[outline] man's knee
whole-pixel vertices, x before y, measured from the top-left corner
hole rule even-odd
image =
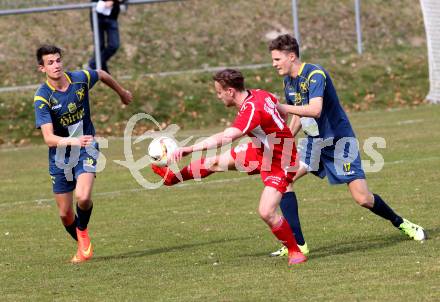
[[[222,172],[228,170],[228,162],[225,160],[221,158],[221,155],[217,155],[212,157],[206,158],[205,163],[205,168],[206,166],[209,170],[217,172]]]
[[[87,206],[91,201],[91,195],[86,192],[75,192],[75,196],[76,200],[79,205],[83,205]]]
[[[119,49],[120,45],[120,43],[119,38],[115,37],[111,34],[109,34],[108,37],[108,43],[106,48],[107,52],[109,52],[113,54]]]
[[[270,213],[267,211],[260,209],[259,210],[259,214],[262,220],[263,220],[267,223],[270,219]]]
[[[276,212],[269,210],[271,209],[265,208],[261,208],[261,206],[258,210],[260,216],[262,220],[266,222],[269,226],[273,225],[276,217]]]
[[[59,212],[59,216],[63,225],[68,226],[66,225],[71,225],[74,221],[74,215],[72,211],[70,210],[66,211],[61,211]]]
[[[367,208],[372,208],[374,204],[374,199],[373,195],[368,189],[367,183],[366,183],[365,179],[356,179],[348,184],[349,188],[350,191],[354,200],[361,206]]]
[[[119,48],[120,47],[119,43],[109,43],[108,47],[107,48],[107,49],[110,53],[115,54]]]
[[[373,196],[369,193],[365,193],[363,194],[357,194],[354,196],[353,197],[357,204],[358,204],[363,207],[368,208],[372,208],[374,204],[374,200]]]

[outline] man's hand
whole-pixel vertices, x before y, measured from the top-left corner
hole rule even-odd
[[[74,137],[64,137],[59,141],[57,146],[63,145],[68,146],[66,145],[75,146],[84,147],[88,146],[92,144],[94,140],[94,137],[91,135],[82,135],[84,136]]]
[[[114,1],[104,1],[105,3],[105,7],[108,8],[112,8],[114,3],[112,2]]]
[[[123,90],[120,94],[120,98],[122,103],[126,105],[127,105],[131,102],[133,98],[132,93],[128,90],[123,89]]]
[[[98,70],[99,79],[105,84],[116,92],[120,97],[122,103],[126,105],[127,105],[131,102],[133,98],[132,93],[128,90],[124,89],[111,75],[106,72],[102,70]]]
[[[189,147],[182,147],[175,150],[172,155],[170,159],[168,159],[168,164],[172,163],[176,163],[180,161],[183,157],[193,152],[193,150],[192,146],[187,146]]]
[[[83,135],[78,138],[78,145],[82,147],[84,147],[88,146],[92,144],[94,140],[94,137],[91,135]]]

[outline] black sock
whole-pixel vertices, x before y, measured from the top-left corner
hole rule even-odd
[[[305,241],[302,232],[299,218],[297,198],[295,192],[287,192],[283,194],[280,204],[280,207],[283,214],[294,234],[296,240],[298,245],[304,245]]]
[[[399,226],[403,221],[402,217],[398,215],[383,201],[379,195],[373,194],[374,198],[374,203],[373,207],[369,210],[381,217],[390,221],[395,227],[399,227]]]
[[[78,229],[82,231],[86,229],[90,219],[91,214],[93,207],[93,203],[92,206],[87,210],[83,210],[79,208],[78,203],[77,206],[77,217],[78,217],[77,221],[77,225]]]
[[[77,241],[76,227],[77,225],[77,218],[75,215],[75,219],[73,223],[67,226],[64,226],[67,232],[70,234],[73,239]]]

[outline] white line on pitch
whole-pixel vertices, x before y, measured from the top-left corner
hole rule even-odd
[[[372,128],[388,126],[402,125],[409,124],[420,123],[426,121],[423,119],[419,119],[417,120],[407,120],[394,123],[387,123],[370,125],[366,125],[356,126],[355,129]],[[42,144],[40,145],[35,145],[19,147],[4,147],[0,148],[0,152],[13,152],[23,150],[27,150],[35,148],[42,148],[46,147],[46,146]],[[124,137],[110,136],[109,137],[105,137],[105,139],[111,140],[120,141],[124,140]],[[208,133],[206,134],[199,134],[191,135],[195,138],[203,137],[211,135]],[[132,139],[135,139],[139,136],[133,136]],[[190,136],[189,132],[187,136]]]
[[[188,183],[181,183],[173,187],[177,188],[190,187],[200,185],[208,185],[213,184],[235,182],[250,179],[254,179],[257,177],[250,177],[239,177],[226,179],[222,179],[210,181],[202,182],[204,181],[199,181]],[[9,202],[0,204],[0,208],[10,207],[24,204],[35,203],[39,205],[43,203],[50,202],[54,200],[53,198],[46,198],[42,199],[30,200],[25,201]],[[99,192],[92,194],[95,196],[105,196],[126,193],[139,192],[143,191],[147,191],[147,189],[141,188],[133,189],[103,192]],[[440,157],[428,157],[424,158],[420,158],[415,160],[410,160],[412,162],[418,162],[423,161],[436,160],[440,159]],[[409,160],[396,160],[397,161],[385,162],[386,165],[390,165],[401,164],[405,163]],[[170,188],[165,186],[160,189],[168,189]]]
[[[257,177],[234,177],[236,178],[222,179],[216,180],[203,182],[199,181],[198,182],[184,183],[173,186],[173,188],[177,188],[190,187],[200,185],[206,185],[222,183],[236,182],[244,180],[254,179]],[[50,198],[47,198],[31,200],[23,201],[9,202],[0,204],[0,208],[4,208],[16,206],[26,204],[35,203],[38,205],[45,203],[54,201],[54,197]],[[130,189],[114,191],[102,192],[98,192],[93,194],[93,196],[104,196],[135,192],[148,191],[147,189],[143,188],[139,188],[135,189]],[[170,189],[170,187],[163,186],[159,189]]]

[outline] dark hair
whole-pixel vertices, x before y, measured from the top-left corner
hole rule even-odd
[[[36,53],[37,61],[39,65],[44,65],[43,57],[44,55],[53,54],[60,54],[60,56],[62,56],[62,52],[60,48],[54,45],[43,45],[37,49]]]
[[[244,90],[244,78],[241,72],[237,70],[231,69],[227,69],[219,71],[213,76],[213,80],[217,82],[224,88],[233,88],[237,90],[242,91]]]
[[[293,52],[298,58],[299,56],[299,46],[297,41],[293,36],[288,34],[284,34],[279,36],[270,42],[269,47],[269,51],[275,50],[282,51]]]

